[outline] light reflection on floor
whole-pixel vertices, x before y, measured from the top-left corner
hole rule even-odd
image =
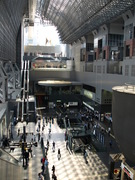
[[[75,154],[74,153],[70,155],[69,151],[66,148],[64,137],[64,131],[62,130],[55,124],[55,126],[52,126],[52,136],[50,140],[50,143],[51,145],[54,140],[56,144],[56,148],[54,153],[50,149],[48,153],[49,165],[49,171],[51,175],[52,171],[51,173],[51,168],[54,164],[55,165],[56,171],[55,170],[58,180],[98,180],[102,179],[104,180],[108,180],[108,170],[107,168],[102,162],[96,153],[90,152],[89,155],[88,164],[86,164],[82,155],[82,154],[79,153]],[[58,161],[57,154],[58,148],[60,148],[61,152],[61,159],[59,160]]]

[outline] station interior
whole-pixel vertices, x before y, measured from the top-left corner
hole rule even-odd
[[[112,180],[135,180],[135,133],[134,129],[135,125],[135,116],[134,112],[135,102],[135,0],[37,0],[0,0],[0,180],[7,180]]]

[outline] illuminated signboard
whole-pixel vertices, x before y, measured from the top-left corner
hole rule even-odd
[[[133,179],[133,174],[125,164],[121,163],[121,167],[122,169],[128,176],[129,177],[132,179]]]
[[[90,99],[95,100],[95,93],[91,93],[93,92],[86,90],[82,91],[84,92],[84,96],[88,97]]]

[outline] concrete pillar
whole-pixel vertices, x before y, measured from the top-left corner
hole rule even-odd
[[[113,179],[113,175],[115,163],[116,162],[112,161],[110,162],[109,173],[109,178],[110,180]]]

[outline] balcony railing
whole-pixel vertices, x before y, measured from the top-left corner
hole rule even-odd
[[[97,73],[101,73],[116,74],[122,74],[122,65],[119,63],[122,61],[102,61],[102,59],[97,61],[91,62],[86,62],[85,65],[85,72],[94,72],[94,68],[95,67],[96,67],[96,71],[95,72]],[[99,70],[100,67],[100,72]]]
[[[120,61],[107,61],[107,73],[112,74],[122,74],[122,70],[120,65]]]
[[[85,72],[93,72],[93,62],[86,62],[85,65]]]
[[[70,60],[66,61],[62,60],[64,61],[54,61],[50,62],[52,61],[48,62],[47,61],[45,62],[32,62],[31,65],[31,69],[35,70],[39,70],[54,69],[59,69],[68,70],[66,69],[71,70],[73,69],[73,62]]]

